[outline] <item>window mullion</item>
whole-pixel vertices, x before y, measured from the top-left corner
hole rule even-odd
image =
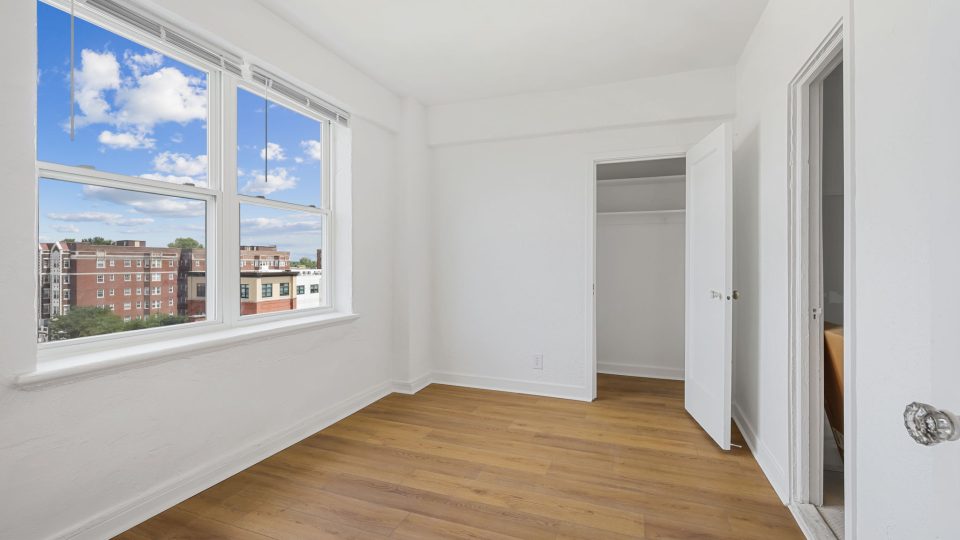
[[[221,154],[220,166],[221,178],[220,188],[223,196],[220,239],[221,277],[220,297],[224,323],[234,326],[240,319],[240,202],[237,192],[237,106],[236,99],[237,77],[225,74],[222,79],[221,106],[223,117],[221,124],[221,141],[217,151]]]

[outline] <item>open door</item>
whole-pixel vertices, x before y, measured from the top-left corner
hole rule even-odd
[[[730,124],[723,124],[689,150],[686,159],[686,271],[685,308],[685,408],[724,450],[730,449],[731,426],[732,318],[732,188],[732,145]]]

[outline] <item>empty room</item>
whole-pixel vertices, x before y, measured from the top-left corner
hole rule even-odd
[[[960,271],[960,99],[960,2],[926,0],[5,0],[0,7],[4,75],[0,79],[0,158],[6,182],[0,213],[6,255],[0,265],[6,297],[0,315],[0,539],[795,539],[960,539],[954,513],[960,506],[960,289],[954,284]]]

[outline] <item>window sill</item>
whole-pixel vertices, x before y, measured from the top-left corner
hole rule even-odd
[[[148,363],[153,363],[228,347],[247,341],[291,333],[304,329],[322,327],[345,323],[359,318],[358,314],[333,312],[317,315],[286,319],[214,330],[200,334],[173,338],[164,341],[86,353],[39,362],[35,371],[23,374],[17,377],[15,384],[19,389],[30,390],[51,385],[62,384],[109,373]]]

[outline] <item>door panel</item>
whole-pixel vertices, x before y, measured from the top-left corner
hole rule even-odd
[[[731,411],[732,333],[732,225],[731,219],[732,199],[732,144],[729,124],[723,124],[687,152],[686,188],[687,192],[686,235],[685,384],[685,407],[713,439],[725,450],[730,449]]]

